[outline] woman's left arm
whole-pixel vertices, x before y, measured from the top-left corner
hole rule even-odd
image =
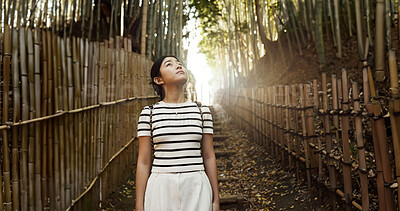
[[[219,202],[220,204],[219,197],[218,183],[217,170],[216,159],[214,151],[213,140],[213,134],[209,134],[203,133],[202,146],[202,154],[206,173],[210,181],[213,193],[213,211],[219,211]]]

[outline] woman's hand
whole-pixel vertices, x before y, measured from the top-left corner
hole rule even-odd
[[[220,211],[220,204],[219,200],[214,200],[212,204],[212,210],[215,211]]]

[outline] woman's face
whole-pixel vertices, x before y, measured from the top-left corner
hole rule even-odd
[[[188,77],[187,75],[187,71],[179,60],[173,57],[166,57],[162,62],[160,69],[161,74],[164,85],[168,85],[172,84],[183,85],[187,82]]]

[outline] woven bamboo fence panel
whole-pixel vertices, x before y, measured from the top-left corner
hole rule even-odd
[[[64,37],[53,34],[50,30],[39,28],[14,28],[6,25],[1,42],[1,71],[2,75],[1,112],[1,151],[2,155],[0,185],[0,210],[99,210],[102,203],[124,178],[134,172],[137,150],[136,126],[140,111],[146,105],[156,102],[157,99],[148,82],[150,78],[148,73],[152,62],[137,54],[132,52],[130,39],[119,37],[101,42],[93,42],[77,37]]]
[[[345,203],[346,209],[355,208],[359,210],[399,210],[395,199],[399,197],[399,159],[400,155],[398,134],[400,130],[399,125],[400,118],[399,83],[396,62],[391,62],[391,86],[390,90],[392,94],[390,98],[377,97],[372,78],[371,70],[368,66],[364,66],[363,73],[362,86],[348,79],[347,70],[342,70],[341,76],[332,75],[330,78],[322,72],[322,78],[307,84],[298,84],[281,86],[221,89],[217,94],[216,99],[233,118],[233,122],[243,129],[249,132],[253,140],[295,173],[297,180],[304,177],[309,189],[315,181],[326,186],[334,195],[338,195]],[[390,52],[391,59],[395,58],[394,53]]]

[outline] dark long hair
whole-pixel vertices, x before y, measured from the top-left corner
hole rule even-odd
[[[154,82],[154,78],[157,77],[161,76],[160,68],[164,59],[167,57],[171,57],[175,58],[179,60],[176,56],[170,55],[166,55],[168,56],[162,56],[155,61],[152,66],[151,71],[151,80],[150,85],[151,83],[155,91],[160,97],[161,100],[163,100],[165,96],[165,92],[163,87],[161,86],[163,85],[159,85]]]

